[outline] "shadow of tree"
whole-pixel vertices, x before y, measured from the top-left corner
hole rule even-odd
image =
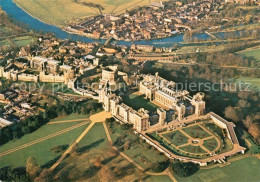
[[[49,168],[62,156],[60,155],[51,160],[42,165],[41,168]]]
[[[104,139],[100,139],[94,142],[89,145],[84,146],[80,148],[79,148],[77,152],[80,153],[86,152],[86,151],[98,146],[99,144],[105,141]]]

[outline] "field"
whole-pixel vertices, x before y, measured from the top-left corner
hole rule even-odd
[[[71,130],[62,134],[49,139],[21,149],[7,155],[0,157],[0,167],[10,166],[14,167],[18,167],[25,166],[27,158],[31,157],[35,157],[39,165],[44,165],[42,166],[48,165],[48,163],[60,156],[63,152],[58,152],[56,153],[50,150],[53,147],[59,145],[64,145],[68,146],[82,133],[88,124]],[[26,135],[21,138],[14,141],[9,142],[6,144],[0,147],[0,153],[2,153],[29,143],[41,138],[48,136],[54,133],[58,132],[76,125],[84,121],[80,121],[76,122],[45,125],[41,127],[41,128],[34,132]],[[54,121],[65,121],[69,119],[78,119],[77,115],[71,115],[71,116],[60,118]]]
[[[183,182],[207,182],[228,181],[259,181],[260,177],[259,168],[260,164],[260,160],[257,158],[253,157],[249,157],[247,158],[241,159],[237,161],[233,162],[227,166],[223,167],[217,167],[210,169],[201,169],[200,171],[193,175],[189,177],[185,178],[177,178],[178,181]]]
[[[3,49],[3,50],[7,50],[11,47],[18,47],[27,46],[32,44],[37,41],[36,40],[36,39],[31,36],[17,36],[15,37],[14,35],[14,37],[6,39],[1,39],[0,42],[0,47],[4,48]]]
[[[63,26],[69,23],[73,23],[78,21],[78,19],[82,19],[87,17],[96,15],[100,14],[99,10],[96,8],[88,6],[75,2],[72,0],[54,0],[56,1],[50,0],[15,0],[15,4],[16,3],[27,12],[33,16],[47,23],[52,24],[59,26]],[[150,0],[100,0],[94,2],[94,3],[99,5],[103,7],[102,13],[107,14],[114,14],[118,15],[126,12],[126,9],[130,10],[140,6],[145,6],[150,4]],[[82,0],[77,2],[93,3],[93,1],[94,0]]]
[[[141,109],[139,108],[143,108],[149,111],[155,112],[158,107],[157,105],[156,107],[156,105],[152,103],[148,100],[144,98],[144,95],[140,95],[135,93],[130,93],[132,94],[128,94],[122,99],[124,99],[124,103],[129,106],[136,110]]]
[[[245,50],[238,52],[238,54],[247,56],[248,57],[252,57],[256,59],[254,60],[258,60],[256,61],[260,62],[260,47],[258,46],[254,48],[249,48]]]
[[[248,83],[250,87],[246,89],[254,88],[255,89],[258,89],[259,91],[260,87],[260,79],[258,78],[245,77],[242,77],[235,79],[235,82],[238,84],[244,84],[245,86],[246,87],[247,87]]]
[[[29,33],[26,32],[22,33],[18,33],[14,30],[13,29],[8,27],[5,25],[0,25],[0,47],[4,49],[5,50],[7,50],[12,47],[18,47],[30,45],[36,42],[36,38],[32,37]]]

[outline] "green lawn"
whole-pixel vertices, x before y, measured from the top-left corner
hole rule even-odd
[[[256,49],[252,49],[246,50],[239,52],[239,54],[244,55],[248,57],[252,57],[256,59],[256,60],[260,62],[260,48]]]
[[[95,124],[91,129],[84,137],[80,142],[78,145],[81,151],[89,150],[93,148],[105,148],[108,144],[108,142],[106,134],[102,123],[95,123]]]
[[[18,47],[30,45],[32,43],[36,41],[36,39],[30,36],[20,36],[22,37],[17,37],[12,39],[13,41]]]
[[[200,126],[196,125],[195,126],[187,127],[188,128],[183,128],[182,130],[192,137],[195,138],[199,138],[201,139],[211,136],[208,132],[204,131]]]
[[[129,94],[131,95],[126,95],[123,99],[125,104],[131,107],[136,110],[141,109],[139,108],[143,108],[147,110],[152,112],[156,111],[159,107],[152,103],[148,100],[144,98],[144,95],[143,95]]]
[[[181,182],[217,182],[222,181],[229,182],[233,182],[256,181],[254,182],[259,181],[260,177],[259,167],[260,165],[260,160],[254,157],[250,157],[243,159],[233,162],[229,165],[224,167],[218,167],[210,169],[201,169],[200,171],[193,175],[189,177],[185,178],[181,178],[177,177],[177,180]]]
[[[5,40],[1,40],[0,43],[0,47],[3,46],[10,46],[8,41],[4,39]]]
[[[163,136],[175,145],[177,146],[187,143],[188,138],[179,131],[175,131],[165,134],[163,134]]]
[[[10,149],[20,146],[29,142],[31,142],[35,140],[46,136],[51,134],[62,130],[75,125],[79,123],[80,122],[74,122],[70,123],[66,123],[50,125],[45,125],[40,128],[36,131],[32,133],[25,135],[21,138],[13,141],[11,141],[5,144],[0,147],[0,153],[1,153]]]
[[[142,179],[142,180],[146,182],[172,182],[172,181],[169,176],[153,176],[149,175],[145,177]]]
[[[259,91],[260,87],[260,78],[245,77],[241,77],[236,79],[235,80],[235,81],[238,85],[239,83],[244,85],[246,90],[247,88],[248,90],[247,85],[248,85],[251,87],[248,89],[253,88],[258,89]]]
[[[62,155],[62,152],[58,153],[54,153],[54,152],[50,150],[53,146],[62,145],[69,145],[74,142],[81,133],[85,130],[86,126],[87,125],[85,125],[53,138],[28,147],[15,152],[0,158],[0,167],[10,166],[15,167],[25,166],[26,165],[26,161],[30,156],[35,157],[39,165],[46,165],[50,164],[52,160],[57,161],[58,157]],[[27,136],[25,136],[18,142],[10,143],[10,142],[5,145],[1,147],[1,151],[8,148],[14,148],[9,146],[10,144],[12,145],[20,143],[26,143]],[[38,134],[38,131],[37,131],[33,133],[34,137],[34,140],[39,138]],[[57,125],[49,125],[53,127],[55,127],[53,126],[59,127],[61,124]],[[45,130],[45,133],[52,133],[48,131],[50,130]],[[30,140],[32,139],[31,137]]]

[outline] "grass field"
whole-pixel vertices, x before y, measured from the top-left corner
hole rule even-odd
[[[260,87],[260,78],[243,77],[242,77],[235,79],[236,84],[237,83],[241,83],[246,85],[245,86],[246,88],[249,83],[250,87],[249,89],[251,88],[258,89],[259,91]]]
[[[198,172],[191,176],[186,178],[178,178],[177,176],[177,180],[181,182],[208,182],[229,181],[234,181],[232,182],[239,181],[259,181],[260,177],[259,168],[260,164],[260,160],[256,158],[252,157],[248,157],[231,163],[230,165],[223,167],[218,167],[210,169],[202,169]]]
[[[162,135],[172,143],[177,146],[187,143],[188,138],[179,131],[175,131],[165,134]]]
[[[247,56],[248,57],[252,57],[256,59],[256,60],[260,62],[260,48],[259,46],[255,48],[251,48],[238,52],[238,54]]]
[[[152,112],[156,111],[157,107],[158,109],[159,107],[152,103],[148,100],[144,98],[144,95],[139,95],[132,93],[132,94],[124,96],[124,103],[129,106],[136,110],[141,109],[139,108],[143,108],[147,110]]]
[[[53,147],[59,145],[69,145],[74,142],[79,135],[83,132],[86,127],[86,125],[73,130],[45,141],[42,142],[28,147],[15,152],[0,158],[0,167],[10,166],[15,167],[25,166],[26,165],[26,161],[30,156],[35,157],[39,165],[46,165],[52,161],[53,160],[57,160],[57,156],[58,157],[63,154],[61,153],[63,152],[58,153],[55,153],[50,150]],[[10,143],[10,142],[5,145],[1,147],[1,151],[7,151],[3,149],[12,148],[14,148],[9,146],[9,144],[19,146],[18,144],[21,143],[26,143],[29,141],[28,138],[27,138],[22,137],[19,141]],[[42,134],[37,131],[31,134],[34,135],[34,140],[38,139],[39,138],[38,134]],[[49,129],[44,131],[45,135],[48,135],[50,132],[49,133],[50,127]],[[59,125],[51,125],[52,127],[59,128],[61,124],[57,124]],[[32,140],[31,136],[30,140]],[[28,134],[27,136],[24,137],[28,137]]]
[[[54,24],[54,25],[63,26],[68,23],[75,22],[79,19],[83,19],[83,18],[100,14],[99,10],[93,7],[87,6],[77,3],[72,0],[15,0],[15,2],[27,12],[33,16],[47,23]],[[114,14],[118,15],[126,12],[126,10],[130,10],[140,6],[150,5],[150,0],[101,0],[97,1],[89,0],[81,0],[81,2],[100,4],[104,9],[101,13],[108,14]]]
[[[82,152],[86,150],[90,150],[92,148],[105,148],[108,144],[107,136],[106,136],[104,128],[102,123],[96,123],[91,129],[84,137],[80,142],[78,145],[80,149]]]
[[[35,157],[40,165],[43,165],[57,157],[62,153],[55,153],[49,150],[54,146],[59,145],[68,145],[72,143],[80,134],[85,129],[87,125],[85,125],[68,132],[47,140],[20,150],[0,158],[0,167],[8,166],[17,167],[21,166],[25,166],[27,158],[31,156]],[[45,125],[34,132],[26,135],[19,139],[11,141],[4,145],[0,146],[0,153],[4,152],[11,149],[15,148],[28,143],[49,135],[80,123],[83,121],[78,121],[80,122],[62,123],[61,124]],[[74,119],[87,118],[87,116],[83,115],[73,114],[71,115],[57,118],[49,122],[56,121],[62,121]]]
[[[12,39],[12,40],[18,47],[30,45],[32,43],[36,41],[36,39],[30,36],[20,36],[22,37],[17,37]]]

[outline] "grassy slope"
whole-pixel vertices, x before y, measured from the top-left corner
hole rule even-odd
[[[91,129],[84,137],[80,142],[79,145],[80,149],[91,149],[92,147],[99,148],[106,147],[108,144],[108,142],[103,125],[102,123],[96,123]]]
[[[47,23],[54,24],[59,26],[63,26],[70,22],[75,22],[75,20],[84,18],[89,16],[98,15],[99,13],[98,9],[90,7],[85,6],[78,3],[76,3],[71,0],[54,0],[56,1],[50,0],[13,0],[27,12],[33,16]],[[149,5],[150,4],[149,0],[99,0],[99,1],[94,2],[95,3],[99,4],[105,9],[101,12],[105,13],[111,13],[120,14],[124,13],[126,9],[129,10],[141,6]],[[93,2],[93,0],[84,0],[84,2],[89,2],[93,3]]]
[[[55,137],[45,141],[26,148],[20,150],[16,152],[10,154],[6,156],[0,158],[0,167],[9,166],[15,167],[24,166],[26,165],[26,160],[31,156],[35,157],[39,165],[45,165],[52,160],[57,159],[61,154],[62,156],[62,152],[58,153],[55,153],[49,150],[54,146],[59,145],[69,145],[74,142],[79,135],[83,132],[86,127],[87,126],[83,126],[78,128],[56,137]],[[38,132],[34,132],[33,134],[37,135]],[[60,123],[59,125],[55,125],[56,127],[60,127]]]
[[[259,168],[260,164],[260,160],[256,158],[252,157],[242,159],[231,163],[230,165],[223,167],[218,167],[210,169],[205,170],[201,170],[197,173],[187,178],[177,178],[178,181],[189,182],[202,182],[200,181],[207,182],[228,181],[259,181],[260,177]]]
[[[36,158],[40,165],[42,165],[60,155],[49,151],[50,148],[56,145],[71,144],[80,134],[88,126],[86,125],[73,130],[45,141],[21,150],[15,152],[6,156],[0,158],[0,167],[3,167],[9,165],[16,167],[24,165],[28,157],[32,156],[36,157]],[[0,153],[1,153],[14,148],[33,141],[46,136],[62,130],[80,123],[83,121],[78,121],[80,122],[65,123],[50,125],[45,125],[40,128],[36,131],[30,134],[26,135],[19,139],[11,141],[4,145],[0,146]],[[57,118],[49,122],[56,121],[62,121],[74,119],[89,118],[85,115],[71,114],[72,115]]]

